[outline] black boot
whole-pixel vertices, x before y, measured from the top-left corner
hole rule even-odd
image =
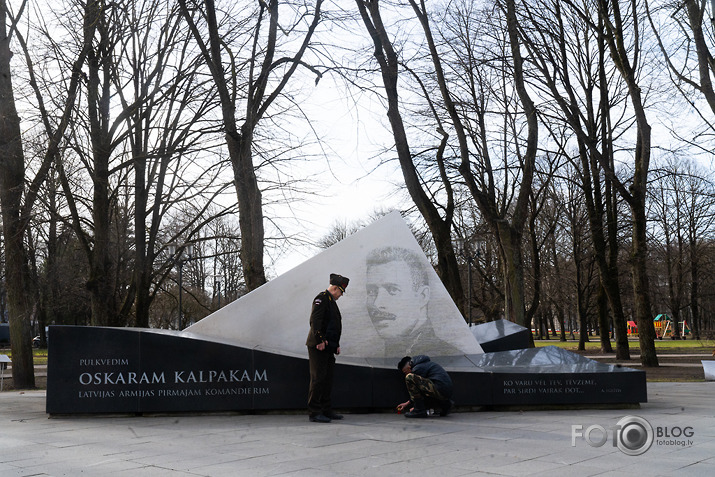
[[[425,418],[429,417],[426,409],[424,401],[420,400],[416,400],[418,401],[413,401],[414,406],[412,410],[404,414],[406,418]]]
[[[310,422],[325,423],[330,423],[331,419],[327,417],[322,414],[317,414],[315,415],[309,415],[309,418]]]

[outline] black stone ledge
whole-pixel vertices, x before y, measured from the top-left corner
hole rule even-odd
[[[127,414],[193,412],[263,412],[304,409],[307,401],[309,374],[307,357],[279,353],[256,348],[252,349],[171,331],[150,329],[62,326],[52,326],[50,330],[46,411],[51,415],[78,414]],[[644,372],[600,363],[554,347],[548,347],[464,356],[431,357],[446,368],[453,379],[457,406],[562,405],[637,403],[647,401]],[[333,404],[335,408],[359,411],[390,409],[407,398],[402,376],[391,359],[337,359],[333,392]]]

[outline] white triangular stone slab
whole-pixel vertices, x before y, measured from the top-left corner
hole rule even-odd
[[[342,356],[360,358],[386,357],[397,358],[407,355],[428,354],[432,356],[466,354],[479,354],[483,351],[399,212],[393,212],[336,244],[310,259],[187,328],[184,333],[202,336],[251,348],[257,348],[307,356],[305,342],[309,328],[309,319],[313,298],[328,287],[330,273],[338,273],[351,279],[346,294],[337,301],[342,315],[343,329],[341,343]],[[368,294],[367,283],[399,282],[399,272],[405,268],[405,262],[390,262],[378,268],[367,266],[368,256],[391,247],[393,252],[409,250],[424,269],[429,281],[429,290],[422,288],[418,298],[406,299],[406,294],[399,295],[395,284],[372,288],[373,293]],[[374,302],[372,309],[381,308],[389,319],[383,323],[401,326],[399,336],[388,343],[378,332],[368,312],[368,303]],[[378,280],[373,280],[376,269],[384,273]],[[415,325],[418,321],[424,324],[420,327]]]

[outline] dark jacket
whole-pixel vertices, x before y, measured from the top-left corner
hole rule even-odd
[[[445,369],[437,363],[430,361],[429,356],[423,355],[419,355],[412,358],[412,372],[424,378],[431,380],[441,395],[448,399],[451,398],[453,391],[453,386],[452,381]]]
[[[339,342],[341,335],[342,328],[340,312],[336,302],[327,290],[317,294],[313,302],[310,318],[310,330],[306,341],[306,345],[312,348],[324,341],[328,341],[328,346],[326,349],[334,353],[340,345]]]

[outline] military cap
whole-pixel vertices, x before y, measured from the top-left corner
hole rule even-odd
[[[349,282],[349,278],[343,276],[338,274],[330,273],[330,284],[338,287],[341,291],[344,294]]]

